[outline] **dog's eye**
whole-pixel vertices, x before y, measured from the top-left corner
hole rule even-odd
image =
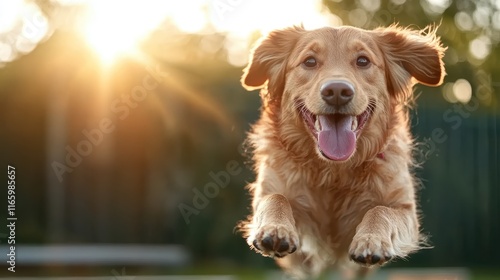
[[[303,65],[307,67],[312,68],[316,66],[317,64],[317,62],[315,58],[311,56],[307,57],[303,62]]]
[[[370,60],[365,56],[361,56],[357,58],[356,65],[360,67],[365,67],[369,65],[370,64]]]

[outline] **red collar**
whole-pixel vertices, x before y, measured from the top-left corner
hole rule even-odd
[[[379,153],[378,155],[377,153],[377,158],[379,158],[383,160],[385,160],[385,156],[384,153]]]

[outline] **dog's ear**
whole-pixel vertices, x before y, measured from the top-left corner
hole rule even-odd
[[[442,46],[439,37],[436,36],[436,29],[430,26],[420,31],[405,29],[395,26],[384,28],[379,28],[374,31],[379,45],[384,55],[386,64],[386,75],[388,82],[389,90],[397,94],[406,94],[408,90],[414,82],[411,78],[412,77],[418,82],[430,86],[437,86],[441,84],[445,75],[444,64],[442,60],[446,48]]]
[[[305,32],[304,27],[294,27],[272,31],[268,36],[263,38],[256,46],[253,50],[250,56],[250,61],[244,71],[241,81],[244,87],[248,90],[254,90],[264,87],[267,81],[269,81],[267,86],[268,92],[272,95],[277,95],[283,92],[286,67],[288,58],[300,36]]]

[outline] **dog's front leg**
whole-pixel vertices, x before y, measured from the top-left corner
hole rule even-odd
[[[261,252],[264,256],[277,257],[283,257],[296,251],[299,241],[291,206],[287,198],[280,194],[269,194],[258,199],[258,201],[255,205],[254,212],[250,227],[251,231],[247,241],[250,246]]]
[[[369,210],[364,216],[361,223],[357,226],[355,235],[350,246],[349,253],[352,260],[358,263],[365,265],[382,264],[388,261],[394,257],[404,257],[413,251],[419,249],[419,235],[418,222],[415,207],[409,205],[405,205],[400,207],[394,208],[382,206],[377,206]]]

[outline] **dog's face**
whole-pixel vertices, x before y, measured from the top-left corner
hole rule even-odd
[[[378,143],[388,129],[391,116],[397,104],[404,102],[411,97],[411,88],[416,81],[429,85],[439,85],[442,81],[444,74],[442,59],[444,49],[440,44],[432,30],[426,34],[405,30],[395,27],[368,31],[350,27],[339,27],[307,31],[301,28],[292,28],[273,32],[258,45],[244,74],[243,83],[249,89],[261,87],[267,83],[267,102],[278,104],[281,120],[297,124],[307,131],[313,140],[320,157],[334,161],[345,161],[352,157],[359,146],[359,142]]]

